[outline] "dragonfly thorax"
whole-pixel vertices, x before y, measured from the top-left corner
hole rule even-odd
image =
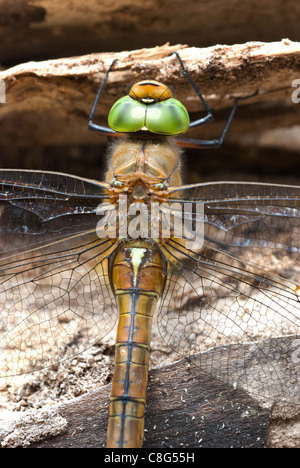
[[[164,239],[168,239],[173,228],[172,223],[167,225],[169,229],[166,233],[162,225],[159,205],[172,204],[172,200],[169,194],[169,188],[181,184],[180,166],[181,162],[180,158],[181,153],[171,140],[167,139],[163,141],[145,139],[130,139],[116,143],[112,148],[112,153],[110,159],[110,166],[105,179],[112,189],[109,189],[111,209],[112,228],[109,232],[109,237],[128,239]],[[173,216],[172,208],[167,214]]]
[[[163,187],[167,187],[171,185],[181,185],[181,179],[180,171],[181,163],[181,153],[178,147],[173,144],[172,140],[167,139],[161,142],[155,140],[129,139],[128,140],[116,142],[112,147],[109,167],[106,176],[106,182],[110,184],[114,193],[122,193],[125,189],[127,193],[133,193],[138,196],[148,190],[152,193],[156,191],[161,191]],[[144,190],[141,185],[145,186]]]

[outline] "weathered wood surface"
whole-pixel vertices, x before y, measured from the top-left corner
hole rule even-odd
[[[175,50],[179,51],[189,73],[204,94],[210,106],[216,112],[216,120],[211,124],[189,132],[189,137],[216,137],[220,134],[233,101],[233,97],[248,95],[258,90],[258,95],[242,102],[231,135],[240,136],[245,133],[295,125],[299,123],[300,107],[292,102],[291,97],[293,91],[292,82],[297,78],[300,65],[300,44],[285,40],[269,44],[254,42],[230,46],[215,46],[204,49],[194,48],[185,48],[181,45],[159,47],[119,53],[102,53],[63,59],[25,63],[1,72],[0,79],[5,80],[7,103],[0,105],[1,146],[64,145],[75,145],[98,144],[107,140],[103,137],[87,130],[87,122],[97,89],[113,59],[118,58],[110,77],[97,112],[97,121],[105,123],[109,108],[117,98],[127,94],[129,85],[138,80],[149,78],[165,82],[172,87],[175,96],[185,104],[191,113],[202,109],[199,99],[182,75],[179,64],[174,56],[168,56]]]
[[[182,361],[150,372],[144,447],[251,447],[264,447],[268,426],[269,412],[260,408],[257,403],[244,392],[234,390],[188,366],[186,361]],[[33,448],[74,448],[83,447],[87,448],[105,447],[110,385],[68,402],[56,405],[51,409],[52,417],[57,424],[58,435],[27,445]],[[33,437],[45,437],[49,431],[49,412],[39,419],[37,410],[35,418],[40,426],[40,433],[36,434],[33,420],[25,429],[19,422],[19,430],[16,438],[14,432],[5,439],[4,447],[15,446],[29,443],[30,437],[28,433],[32,432]],[[58,415],[68,423],[65,427]],[[12,427],[12,422],[7,420],[8,429]],[[2,420],[2,442],[4,433]]]
[[[288,405],[283,406],[277,401],[274,405],[262,398],[260,402],[252,397],[242,389],[238,389],[210,376],[184,360],[151,370],[149,374],[144,447],[171,447],[175,448],[196,447],[300,447],[300,406],[296,403],[293,394],[297,389],[298,364],[289,363],[295,366],[295,388],[289,388],[293,401]],[[107,385],[72,400],[55,404],[40,409],[17,413],[2,412],[0,423],[0,442],[3,447],[14,447],[18,446],[51,448],[68,447],[105,447],[110,385]],[[235,380],[235,371],[245,366],[238,356],[248,353],[249,345],[218,347],[227,363],[227,378]],[[247,369],[247,381],[252,392],[263,392],[268,386],[268,382],[262,382],[255,391],[256,377],[260,373],[258,360],[254,359]],[[285,371],[289,377],[291,369],[287,370],[286,356],[282,353],[276,357],[279,383],[285,382]],[[201,354],[201,359],[210,368],[210,351]],[[280,338],[280,347],[290,349],[290,337],[283,342]],[[265,365],[262,361],[262,374],[265,375]],[[281,365],[278,359],[282,359]]]

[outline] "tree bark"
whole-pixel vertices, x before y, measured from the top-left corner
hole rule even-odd
[[[227,118],[234,97],[251,95],[257,90],[258,94],[246,100],[241,101],[237,119],[234,123],[234,135],[242,135],[251,132],[295,125],[299,122],[300,106],[292,102],[292,93],[297,90],[291,86],[297,77],[300,64],[300,44],[285,40],[269,44],[254,42],[231,46],[215,46],[204,49],[188,48],[182,45],[166,46],[118,53],[92,54],[78,57],[22,64],[0,73],[0,79],[5,80],[6,88],[6,104],[0,107],[0,121],[2,130],[1,146],[18,145],[22,147],[36,145],[91,145],[106,141],[100,134],[87,131],[88,117],[99,85],[102,81],[109,66],[114,58],[118,59],[112,70],[97,110],[97,121],[105,124],[109,108],[116,100],[127,93],[130,84],[143,79],[152,79],[164,82],[172,88],[175,97],[182,101],[191,114],[204,109],[198,97],[182,74],[178,61],[174,55],[170,56],[173,51],[179,51],[186,68],[191,77],[196,83],[214,112],[218,111],[214,123],[189,132],[189,137],[205,138],[218,136]]]
[[[187,361],[182,361],[150,372],[146,418],[144,447],[178,448],[197,447],[264,447],[268,427],[269,411],[261,408],[255,401],[244,392],[231,389],[195,369],[187,367]],[[12,423],[11,417],[6,421],[2,419],[0,430],[2,434],[2,447],[8,448],[22,446],[34,448],[94,448],[105,447],[110,385],[109,385],[65,403],[57,404],[49,410],[36,410],[29,419],[27,412],[17,416]],[[13,426],[13,431],[5,435]],[[52,434],[49,428],[51,419]],[[38,424],[39,431],[35,430]]]
[[[260,395],[261,402],[243,390],[223,382],[183,360],[150,371],[148,384],[144,447],[169,448],[188,448],[203,447],[207,448],[276,447],[300,447],[299,425],[300,407],[291,400],[283,405],[277,401],[275,405],[264,399],[264,395]],[[3,447],[60,448],[88,448],[105,447],[110,388],[111,384],[66,402],[58,403],[45,408],[19,413],[3,413],[0,422],[0,441]],[[227,377],[235,379],[234,374],[235,370],[245,368],[245,363],[240,356],[249,355],[251,345],[241,344],[237,346],[229,345],[220,349],[227,366],[225,370]],[[247,385],[250,392],[254,392],[256,379],[262,368],[265,376],[265,363],[248,360]],[[290,372],[287,368],[284,354],[279,352],[277,358],[278,378],[281,383],[290,379]],[[211,363],[211,351],[201,354],[202,365],[206,363],[209,370]],[[280,349],[292,346],[288,336],[285,340],[277,339]],[[297,366],[295,362],[295,390],[297,391]],[[260,390],[268,386],[268,382],[261,382]],[[266,340],[266,348],[271,347]]]

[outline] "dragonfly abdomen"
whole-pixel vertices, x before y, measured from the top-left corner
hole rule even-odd
[[[165,280],[160,253],[147,242],[137,242],[127,246],[118,252],[114,260],[113,267],[112,281],[117,300],[119,311],[119,320],[116,343],[115,366],[110,402],[110,416],[108,428],[107,447],[131,448],[142,446],[144,423],[144,413],[145,407],[152,320],[156,307],[157,301],[163,290]]]

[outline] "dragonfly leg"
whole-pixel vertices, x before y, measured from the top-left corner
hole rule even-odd
[[[235,98],[234,101],[232,108],[224,128],[221,136],[219,139],[201,140],[193,140],[193,143],[197,145],[198,146],[203,147],[218,148],[222,145],[226,135],[228,131],[234,116],[240,98]]]
[[[189,75],[185,69],[184,65],[178,52],[173,52],[173,53],[169,55],[176,55],[177,58],[181,67],[182,72],[183,76],[187,79],[193,88],[200,99],[207,113],[208,114],[204,117],[200,119],[190,122],[190,128],[193,127],[202,125],[213,120],[214,118],[211,110],[199,89],[198,88],[196,84]]]
[[[104,126],[103,126],[96,124],[92,121],[94,117],[94,115],[102,90],[108,79],[109,74],[114,64],[118,59],[114,59],[108,69],[104,79],[99,88],[96,97],[89,117],[88,126],[89,129],[94,131],[98,131],[105,134],[114,134],[115,132],[111,128]]]
[[[245,99],[252,97],[258,93],[258,91],[254,91],[256,92],[248,96],[235,98],[234,102],[226,123],[222,133],[221,137],[217,139],[202,140],[194,139],[186,139],[178,140],[178,144],[182,146],[198,148],[218,148],[222,145],[230,126],[236,111],[239,101]]]
[[[255,92],[248,96],[236,98],[234,100],[233,106],[230,113],[221,137],[219,139],[203,140],[193,140],[185,139],[184,141],[188,143],[187,146],[219,148],[221,146],[228,131],[236,110],[239,100],[243,99],[247,99],[257,94],[259,92],[255,90]],[[193,88],[200,99],[207,113],[207,115],[199,119],[190,122],[190,128],[202,125],[213,120],[214,118],[211,110],[199,89],[196,84],[189,75],[185,69],[184,65],[178,52],[174,52],[169,55],[176,55],[181,67],[183,76],[187,79]]]

